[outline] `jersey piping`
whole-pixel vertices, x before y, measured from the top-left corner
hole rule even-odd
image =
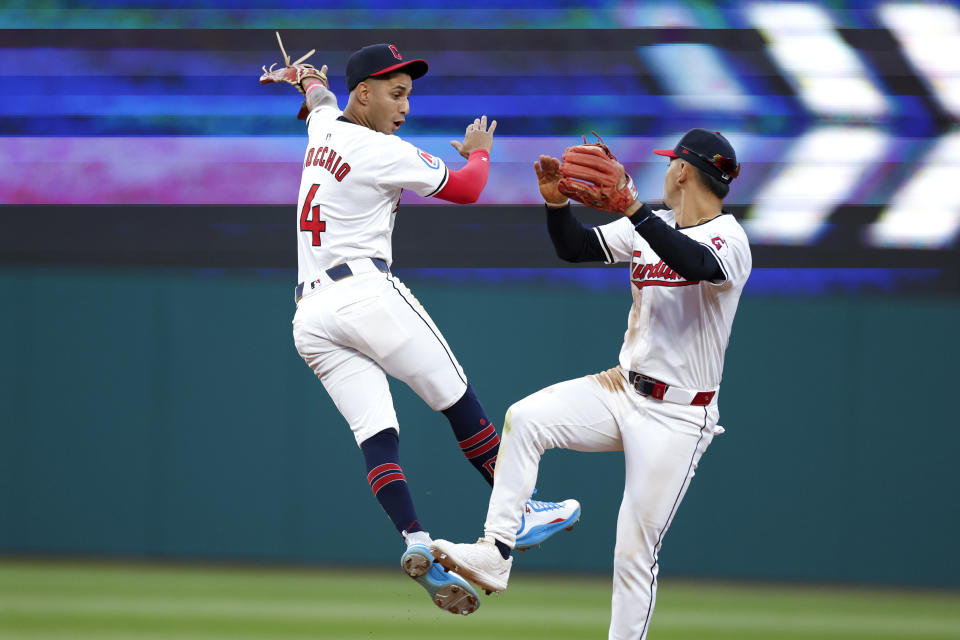
[[[684,479],[679,490],[666,522],[660,532],[652,550],[653,564],[651,568],[652,579],[649,587],[650,591],[648,610],[645,622],[640,637],[644,637],[651,618],[653,603],[653,587],[656,581],[657,574],[655,570],[658,563],[658,557],[657,548],[661,545],[663,536],[665,531],[669,526],[678,508],[681,496],[691,480],[690,475],[691,468],[693,467],[695,457],[700,444],[703,439],[703,434],[708,422],[708,412],[706,407],[704,407],[704,422],[700,429],[700,434],[691,456],[690,462]]]
[[[441,191],[446,185],[449,178],[449,169],[444,165],[444,175],[438,187],[424,197],[431,197],[435,195]]]
[[[612,253],[607,244],[606,240],[603,235],[602,231],[597,227],[592,228],[598,237],[601,249],[603,251],[605,258],[605,262],[608,264],[612,264],[614,260]]]
[[[729,280],[729,274],[723,259],[719,255],[715,247],[708,243],[699,242],[700,244],[709,250],[716,260],[723,274],[723,282],[717,282],[707,281],[715,284],[722,284]]]
[[[387,273],[387,279],[391,284],[395,290],[411,309],[424,323],[444,349],[458,377],[466,384],[467,382],[463,377],[452,354],[438,334],[434,331],[432,326],[422,316],[396,285],[391,276]]]

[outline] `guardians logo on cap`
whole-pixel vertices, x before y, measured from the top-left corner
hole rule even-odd
[[[427,73],[428,65],[425,60],[419,59],[405,60],[396,45],[383,43],[366,46],[352,54],[346,64],[346,76],[348,91],[352,91],[359,83],[367,78],[383,75],[398,71],[402,71],[409,74],[413,80],[419,78]]]
[[[674,149],[659,149],[652,151],[656,154],[672,158],[680,158],[689,162],[727,185],[740,174],[740,165],[737,161],[735,152],[731,144],[721,133],[700,128],[690,130],[683,136]]]

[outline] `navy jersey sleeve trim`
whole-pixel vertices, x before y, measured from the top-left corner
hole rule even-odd
[[[635,228],[657,254],[672,269],[687,280],[709,280],[714,281],[726,278],[717,256],[709,248],[668,225],[663,219],[655,215],[647,215]]]
[[[569,204],[561,208],[553,209],[546,207],[548,231],[558,257],[567,262],[606,262],[606,257],[599,233],[591,233],[589,228],[584,227],[573,215]]]

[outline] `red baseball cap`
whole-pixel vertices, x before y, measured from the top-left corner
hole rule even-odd
[[[691,163],[727,185],[740,174],[740,165],[737,161],[735,152],[729,141],[719,132],[696,128],[687,132],[673,149],[655,149],[652,153],[672,158],[681,158]]]
[[[348,91],[352,91],[359,83],[369,77],[374,77],[397,71],[402,71],[409,74],[413,80],[419,78],[427,73],[428,65],[426,61],[421,59],[405,60],[395,45],[383,43],[366,46],[352,54],[346,63],[346,76]]]

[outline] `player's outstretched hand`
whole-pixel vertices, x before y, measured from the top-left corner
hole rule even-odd
[[[470,153],[477,149],[484,149],[490,152],[493,144],[493,135],[497,125],[497,121],[493,120],[487,129],[487,118],[484,114],[466,127],[466,132],[463,142],[451,141],[451,145],[465,158],[469,158]]]
[[[560,161],[556,158],[540,154],[539,161],[534,163],[534,168],[537,176],[539,189],[545,202],[550,205],[562,205],[568,203],[568,198],[559,192],[558,185],[561,177],[560,168]]]

